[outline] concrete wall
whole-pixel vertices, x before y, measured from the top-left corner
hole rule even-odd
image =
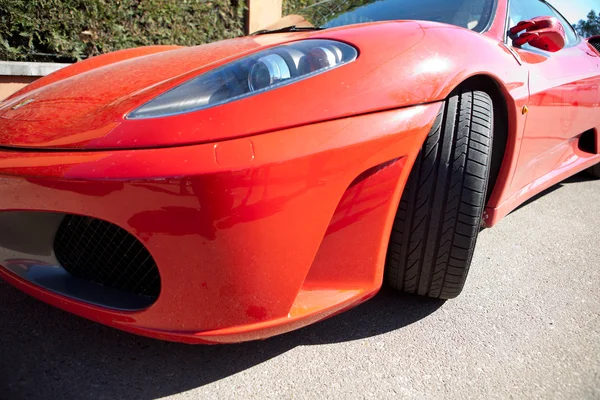
[[[42,63],[20,62],[12,62],[0,61],[0,101],[4,99],[12,94],[40,77],[47,75],[68,65],[63,63]]]
[[[4,99],[27,85],[37,79],[39,77],[25,76],[18,76],[4,75],[0,75],[0,101]]]

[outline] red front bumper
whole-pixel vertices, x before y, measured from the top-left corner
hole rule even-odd
[[[0,211],[37,211],[79,214],[105,220],[126,229],[147,247],[157,264],[162,280],[161,294],[153,305],[140,311],[120,311],[83,302],[46,290],[0,267],[0,277],[37,298],[78,315],[131,332],[167,340],[207,343],[253,340],[283,333],[319,320],[357,304],[374,295],[382,283],[384,261],[391,226],[408,173],[441,105],[439,103],[336,120],[246,138],[193,146],[159,149],[87,152],[28,152],[0,151]]]

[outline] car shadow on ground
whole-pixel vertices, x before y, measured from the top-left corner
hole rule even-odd
[[[562,188],[563,186],[571,184],[575,184],[592,180],[594,180],[594,178],[589,177],[583,173],[575,175],[555,185],[554,185],[531,198],[523,203],[514,210],[509,213],[511,214],[525,207],[543,197]]]
[[[195,346],[157,341],[114,330],[66,313],[33,299],[0,281],[0,399],[5,393],[10,398],[155,398],[174,394],[200,387],[240,372],[267,361],[297,347],[359,340],[403,328],[430,315],[441,307],[444,301],[400,295],[386,287],[373,299],[347,312],[300,330],[266,340],[233,345]]]

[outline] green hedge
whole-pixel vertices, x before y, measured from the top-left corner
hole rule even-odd
[[[243,35],[244,29],[246,4],[245,0],[0,0],[0,60],[69,62],[120,49],[155,44],[195,45]]]

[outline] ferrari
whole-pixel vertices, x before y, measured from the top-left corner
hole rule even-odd
[[[559,12],[544,0],[323,0],[249,36],[192,47],[152,46],[107,53],[72,65],[40,79],[0,103],[0,276],[15,287],[58,308],[109,326],[158,339],[191,343],[229,343],[269,338],[330,317],[372,298],[384,284],[406,293],[442,299],[456,298],[464,287],[480,229],[489,228],[528,199],[579,171],[600,178],[600,37],[582,39]]]

